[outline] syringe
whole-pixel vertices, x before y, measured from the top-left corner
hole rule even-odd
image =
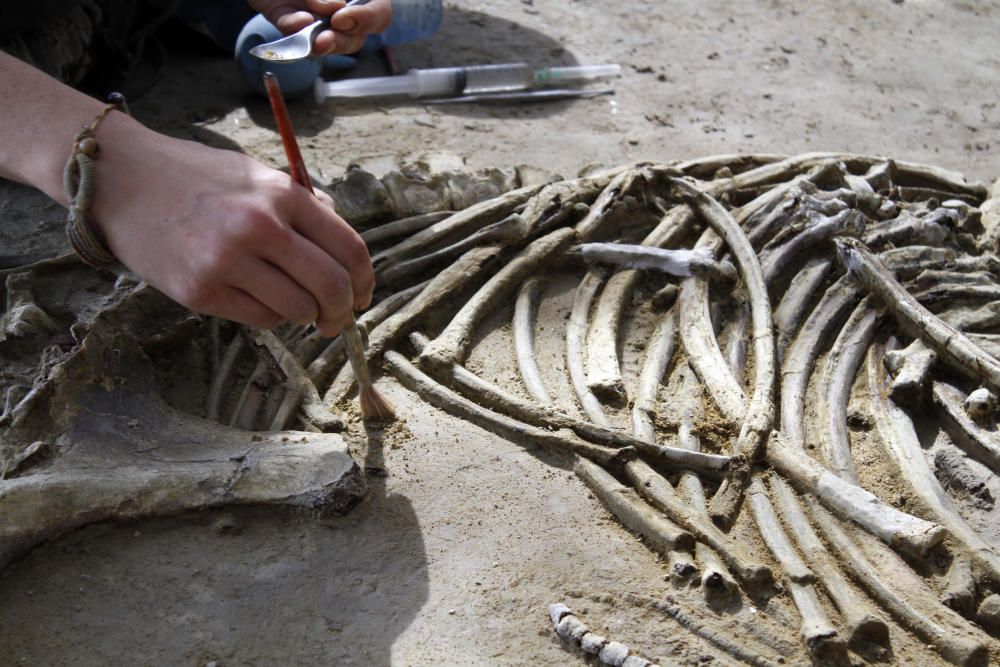
[[[317,101],[322,102],[329,97],[368,97],[402,95],[417,97],[441,97],[515,91],[555,84],[617,76],[622,71],[618,64],[584,65],[533,69],[525,63],[504,64],[410,70],[407,74],[398,76],[350,79],[332,82],[317,79],[314,90]]]

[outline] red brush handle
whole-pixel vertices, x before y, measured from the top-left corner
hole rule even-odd
[[[270,72],[266,72],[263,77],[269,100],[286,155],[292,178],[314,195],[313,187],[298,145],[288,111],[283,98],[277,76]]]

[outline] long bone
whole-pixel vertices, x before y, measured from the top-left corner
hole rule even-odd
[[[933,402],[939,407],[939,411],[945,418],[945,426],[955,443],[971,456],[988,467],[996,474],[1000,474],[1000,442],[995,435],[982,428],[973,421],[962,407],[967,395],[951,385],[940,381],[934,381],[932,389]]]
[[[1000,390],[1000,361],[994,359],[972,343],[967,337],[931,313],[912,297],[864,245],[852,239],[838,239],[838,255],[854,280],[864,289],[876,296],[894,316],[906,333],[915,338],[920,338],[938,352],[940,359],[975,380],[982,380],[995,391]]]
[[[432,341],[420,356],[421,365],[431,368],[446,368],[451,365],[463,363],[474,327],[527,278],[534,273],[545,261],[566,249],[576,239],[576,231],[564,227],[538,239],[527,246],[523,251],[494,274],[463,306],[437,338]]]
[[[836,236],[858,234],[864,228],[858,213],[852,209],[846,209],[832,216],[814,218],[810,225],[783,244],[766,253],[762,253],[761,262],[764,280],[769,285],[775,282],[776,278],[802,253]]]
[[[864,597],[857,594],[841,573],[839,564],[829,553],[807,518],[801,504],[788,484],[777,475],[770,477],[770,489],[776,501],[782,518],[804,555],[812,565],[812,570],[842,616],[847,627],[849,644],[854,646],[863,641],[888,642],[889,632],[887,624],[877,615]]]
[[[653,418],[656,412],[656,400],[659,387],[676,350],[678,314],[677,309],[672,309],[661,317],[651,337],[651,342],[647,348],[639,378],[632,413],[632,429],[636,438],[655,443],[656,436]]]
[[[929,551],[943,540],[947,534],[944,528],[932,522],[921,519],[896,509],[868,491],[839,477],[817,463],[798,447],[790,445],[779,432],[772,432],[766,451],[768,463],[801,492],[815,495],[822,504],[842,519],[858,524],[887,544],[919,558],[925,557]]]
[[[618,349],[619,327],[625,308],[640,277],[640,273],[634,269],[615,273],[601,292],[591,326],[588,341],[587,376],[588,384],[593,391],[610,395],[616,398],[623,398],[626,392],[622,378]],[[688,206],[676,206],[665,213],[660,222],[642,241],[642,246],[647,246],[652,252],[664,252],[660,248],[677,244],[688,231],[693,220],[693,214]]]
[[[415,274],[425,272],[434,266],[460,255],[474,247],[494,243],[503,246],[515,245],[526,239],[531,230],[528,222],[516,212],[501,220],[477,230],[473,233],[449,245],[409,259],[404,259],[387,266],[382,264],[376,271],[376,281],[379,286],[401,284]]]
[[[535,195],[543,188],[540,184],[507,192],[497,198],[486,200],[456,213],[405,239],[399,243],[372,256],[372,263],[378,267],[388,266],[405,258],[410,257],[450,237],[466,235],[480,228],[504,218]]]
[[[226,350],[219,363],[208,390],[206,405],[206,418],[217,422],[220,418],[221,403],[224,390],[234,371],[237,359],[245,346],[245,341],[242,333],[238,330],[233,338],[227,346]]]
[[[375,359],[395,340],[415,323],[444,304],[450,305],[465,286],[476,281],[481,274],[489,267],[499,254],[501,249],[493,245],[470,250],[452,265],[433,278],[424,289],[401,309],[389,317],[379,326],[369,331],[367,355],[370,362]],[[343,400],[349,393],[354,383],[353,373],[348,366],[344,366],[323,396],[324,405],[333,406]]]
[[[671,485],[660,475],[641,460],[633,459],[625,464],[624,471],[633,487],[653,505],[663,512],[673,521],[693,534],[697,540],[705,543],[715,550],[738,578],[750,586],[768,587],[774,579],[769,567],[763,564],[741,544],[723,532],[709,519],[692,512],[690,506],[681,499]]]
[[[654,270],[672,275],[685,277],[695,274],[731,283],[736,277],[735,267],[726,260],[716,261],[711,250],[704,248],[693,250],[668,250],[650,246],[615,243],[586,243],[577,247],[588,264],[605,264],[634,269]]]
[[[827,388],[821,395],[819,412],[825,437],[819,439],[830,470],[842,478],[855,484],[859,484],[851,453],[850,441],[847,428],[847,407],[854,381],[875,333],[876,314],[866,301],[862,301],[841,330],[826,359],[820,386]]]
[[[922,245],[927,244],[933,245],[943,243],[950,234],[950,230],[945,226],[933,221],[918,217],[907,211],[903,211],[897,218],[881,222],[869,227],[864,234],[864,242],[871,247],[889,245],[918,244]]]
[[[476,375],[463,366],[455,365],[443,379],[477,404],[505,414],[525,423],[552,431],[569,430],[586,440],[616,448],[632,447],[642,455],[664,466],[696,470],[705,473],[717,473],[726,469],[730,461],[729,457],[658,445],[618,430],[601,427],[589,421],[575,418],[550,405],[539,404],[516,396]],[[419,353],[429,342],[426,336],[418,332],[412,332],[409,339]]]
[[[980,285],[958,284],[950,284],[944,283],[921,290],[915,290],[911,293],[914,299],[931,312],[941,310],[942,308],[965,304],[988,303],[1000,300],[1000,287],[992,284]]]
[[[574,463],[574,470],[601,501],[622,523],[625,527],[641,534],[658,551],[665,556],[676,551],[690,551],[694,546],[693,536],[656,512],[638,497],[635,491],[621,484],[602,468],[591,461],[577,456]]]
[[[586,442],[567,429],[555,432],[525,424],[505,415],[494,412],[453,392],[422,372],[400,353],[391,350],[384,352],[384,359],[389,370],[403,386],[418,394],[428,403],[446,412],[485,429],[519,445],[530,443],[558,452],[572,452],[605,464],[611,464],[622,458],[634,456],[634,450],[628,447],[614,448]]]
[[[392,315],[418,296],[430,282],[426,281],[395,293],[387,297],[358,317],[358,325],[366,331],[370,332]],[[347,361],[347,354],[342,337],[338,336],[329,342],[314,360],[303,359],[303,363],[309,363],[306,369],[309,377],[318,387],[327,382],[334,369],[344,366]],[[318,332],[314,332],[316,336],[323,340]]]
[[[696,423],[703,415],[700,392],[694,372],[685,366],[678,373],[680,382],[677,394],[680,400],[680,419],[677,442],[679,447],[696,452],[701,450],[700,442],[695,432]],[[696,559],[701,565],[701,583],[706,597],[718,592],[729,593],[737,590],[736,584],[724,562],[714,550],[702,541],[696,543],[695,554]],[[677,484],[677,489],[686,496],[691,507],[703,520],[710,521],[705,492],[700,479],[696,474],[686,472],[681,474]]]
[[[804,401],[810,375],[820,352],[839,324],[855,306],[860,297],[857,290],[845,276],[835,282],[825,293],[797,334],[786,354],[781,369],[781,430],[788,442],[800,448],[804,445],[805,433],[802,417]]]
[[[979,570],[995,582],[1000,582],[1000,556],[961,516],[956,506],[945,490],[941,487],[927,461],[912,423],[908,416],[887,397],[887,389],[882,367],[884,351],[877,344],[870,349],[867,368],[871,393],[873,397],[875,421],[884,446],[909,486],[946,530],[966,549]]]
[[[713,175],[722,169],[728,168],[731,172],[736,169],[753,167],[780,161],[786,159],[787,155],[777,154],[762,154],[717,154],[679,162],[674,165],[678,171],[697,178],[702,178],[706,175]]]
[[[584,364],[584,350],[589,314],[596,295],[605,282],[607,272],[599,267],[587,272],[577,288],[566,327],[566,361],[573,389],[586,416],[594,423],[605,428],[609,427],[610,423],[599,399],[588,386]]]
[[[520,287],[515,304],[512,329],[518,367],[529,395],[536,401],[543,404],[551,404],[551,398],[542,380],[535,353],[535,324],[539,300],[543,284],[541,277],[535,276],[525,281]]]
[[[271,382],[270,364],[261,359],[257,363],[247,380],[230,417],[228,425],[245,430],[253,430],[256,422],[257,414],[264,397],[264,393]]]
[[[795,274],[774,312],[774,321],[776,332],[777,357],[779,365],[783,363],[785,353],[813,303],[816,294],[827,280],[834,264],[832,259],[818,257],[810,259],[800,271]]]
[[[990,330],[1000,327],[1000,302],[992,302],[976,307],[961,305],[953,309],[947,309],[937,314],[945,323],[962,332]]]
[[[749,466],[756,458],[774,419],[775,352],[771,308],[759,261],[746,236],[734,219],[714,198],[679,179],[671,180],[676,192],[724,241],[731,251],[745,283],[750,307],[752,337],[754,348],[754,374],[753,391],[733,449],[734,455],[745,461],[745,466],[738,466],[724,479],[712,501],[711,508],[712,517],[730,524],[738,510],[744,487],[748,480]]]
[[[795,550],[781,526],[762,481],[758,478],[752,478],[747,489],[748,500],[762,538],[774,557],[782,566],[793,601],[802,619],[800,633],[811,654],[817,657],[831,658],[835,654],[844,654],[843,643],[839,638],[836,627],[832,624],[820,605],[819,599],[813,586],[815,576]]]
[[[926,269],[921,272],[907,284],[908,288],[921,290],[931,288],[943,284],[957,285],[961,284],[972,285],[990,285],[996,282],[997,276],[989,272],[980,270],[966,272],[943,269]]]
[[[343,429],[343,422],[324,405],[317,389],[300,363],[273,332],[265,330],[252,330],[251,335],[255,343],[266,348],[286,378],[288,390],[283,405],[276,415],[293,416],[297,408],[307,422],[313,424],[323,432]],[[286,427],[289,422],[279,419],[272,422],[272,430],[280,430]]]
[[[814,501],[809,501],[810,514],[827,540],[840,557],[841,561],[871,596],[901,624],[916,634],[925,641],[948,662],[962,667],[984,665],[989,656],[987,648],[983,643],[971,638],[958,635],[950,629],[946,629],[915,609],[896,591],[896,587],[885,582],[874,567],[864,556],[857,543],[852,540],[833,517]]]
[[[426,213],[399,219],[368,230],[361,234],[362,239],[369,247],[386,240],[406,235],[410,235],[423,230],[453,215],[453,211],[435,211],[437,212]]]

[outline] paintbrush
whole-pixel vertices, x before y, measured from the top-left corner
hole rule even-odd
[[[359,389],[360,408],[364,418],[391,422],[396,416],[393,407],[373,385],[367,362],[363,341],[356,319],[352,316],[351,322],[342,330],[341,334]],[[264,83],[286,155],[292,178],[311,193],[315,194],[298,145],[287,109],[283,99],[277,78],[272,72],[265,72]]]

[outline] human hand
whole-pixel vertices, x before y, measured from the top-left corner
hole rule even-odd
[[[159,135],[121,114],[110,114],[97,133],[102,152],[95,164],[97,189],[91,214],[116,256],[142,278],[174,300],[194,310],[266,329],[288,320],[302,324],[315,323],[321,334],[332,337],[351,321],[354,311],[369,306],[375,279],[367,249],[359,235],[335,212],[327,195],[313,196],[288,176],[239,153]]]
[[[387,30],[392,17],[391,0],[372,0],[367,5],[344,8],[346,2],[338,0],[249,0],[249,5],[262,14],[283,33],[290,34],[305,27],[320,17],[333,15],[331,22],[331,30],[324,30],[317,35],[314,44],[315,55],[324,55],[332,53],[353,53],[361,48],[367,35]]]

